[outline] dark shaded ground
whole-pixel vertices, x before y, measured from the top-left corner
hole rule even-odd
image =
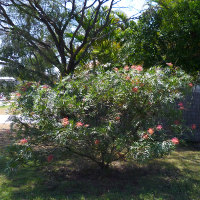
[[[133,163],[124,162],[115,162],[111,170],[102,172],[97,167],[86,160],[70,155],[69,158],[64,161],[60,161],[55,159],[52,163],[48,163],[41,168],[31,166],[20,169],[17,173],[12,176],[8,176],[0,169],[0,174],[6,177],[0,191],[0,199],[5,200],[62,200],[74,200],[78,199],[82,200],[86,199],[91,200],[97,199],[102,200],[182,200],[200,200],[200,153],[199,151],[182,148],[166,158],[157,160],[145,165],[137,165]],[[5,161],[2,160],[0,166],[3,167]],[[6,191],[8,195],[4,195]]]
[[[69,153],[64,161],[62,155],[57,155],[51,163],[44,162],[42,166],[33,165],[33,163],[19,170],[12,174],[8,175],[5,170],[9,158],[3,157],[0,151],[0,200],[86,200],[159,200],[200,200],[200,151],[193,148],[179,148],[169,156],[162,159],[156,160],[144,165],[139,165],[132,162],[120,161],[122,162],[115,162],[110,170],[102,172],[97,166],[89,161],[73,155]],[[9,144],[9,136],[11,136],[8,125],[0,128],[0,149],[2,149]]]

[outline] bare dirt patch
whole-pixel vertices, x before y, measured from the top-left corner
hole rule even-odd
[[[0,107],[0,115],[4,115],[11,114],[9,111],[9,108],[7,107]]]

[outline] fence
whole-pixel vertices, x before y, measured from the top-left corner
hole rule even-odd
[[[196,129],[192,131],[194,132],[193,133],[188,131],[185,133],[187,138],[191,141],[194,142],[200,142],[200,86],[195,86],[191,95],[186,98],[185,101],[187,103],[187,107],[184,111],[183,113],[183,117],[185,121],[185,125],[189,127],[191,127],[193,123],[194,124],[196,125]]]

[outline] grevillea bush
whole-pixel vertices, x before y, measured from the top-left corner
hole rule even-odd
[[[191,77],[179,69],[153,67],[144,72],[142,66],[126,66],[122,69],[115,68],[111,71],[106,71],[100,68],[95,73],[88,71],[84,71],[72,78],[70,76],[64,78],[53,87],[36,83],[27,83],[21,87],[16,95],[16,102],[13,108],[15,112],[20,114],[21,118],[16,121],[18,125],[18,139],[14,144],[21,153],[21,158],[29,160],[31,156],[30,152],[34,152],[35,148],[41,146],[50,145],[51,147],[47,156],[46,160],[51,162],[57,159],[53,152],[54,148],[60,148],[64,158],[66,153],[70,151],[81,156],[88,158],[96,163],[102,168],[106,168],[114,161],[121,159],[143,161],[167,155],[179,142],[179,138],[182,133],[181,127],[179,123],[181,120],[181,114],[184,108],[180,101],[186,93],[191,92]]]

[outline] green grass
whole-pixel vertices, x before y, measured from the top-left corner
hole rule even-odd
[[[64,162],[59,161],[55,161],[41,169],[33,167],[27,167],[18,171],[18,172],[11,176],[6,175],[4,170],[6,163],[6,158],[0,158],[0,199],[3,200],[85,200],[149,200],[200,200],[200,151],[186,148],[181,148],[172,153],[170,156],[152,162],[147,165],[140,166],[124,162],[120,163],[115,163],[115,167],[111,170],[103,175],[100,175],[100,171],[93,166],[89,167],[84,160],[77,158],[68,159]]]

